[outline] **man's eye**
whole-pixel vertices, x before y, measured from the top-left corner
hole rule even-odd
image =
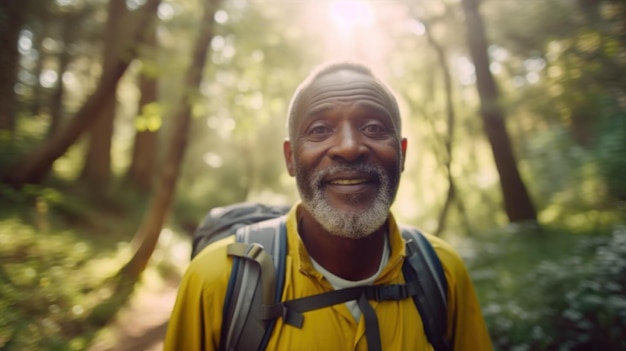
[[[365,126],[363,130],[368,133],[372,133],[377,134],[384,133],[385,129],[378,125],[373,124]]]
[[[323,134],[328,132],[329,130],[327,127],[323,126],[317,126],[311,129],[310,128],[309,134]]]

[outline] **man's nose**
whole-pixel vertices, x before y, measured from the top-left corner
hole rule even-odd
[[[362,135],[359,131],[351,127],[343,127],[338,132],[334,140],[334,144],[329,151],[330,156],[333,158],[340,158],[346,161],[354,161],[364,156],[367,152],[367,147],[363,144]]]

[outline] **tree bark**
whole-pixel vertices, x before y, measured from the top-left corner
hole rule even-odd
[[[63,80],[63,76],[74,58],[71,50],[62,50],[58,56],[58,79],[51,95],[49,104],[50,122],[47,133],[48,139],[59,130],[65,113],[63,100],[66,92]],[[90,7],[86,7],[80,10],[68,12],[63,15],[62,38],[64,45],[67,49],[77,41],[80,32],[75,30],[80,26],[82,21],[90,15],[94,10]]]
[[[444,204],[439,216],[437,227],[433,235],[440,235],[444,230],[449,210],[456,196],[456,191],[452,174],[451,166],[453,158],[452,155],[452,146],[454,134],[455,120],[455,113],[452,94],[452,80],[448,64],[447,56],[444,49],[433,36],[430,30],[430,23],[422,18],[418,19],[423,23],[426,35],[431,46],[434,50],[437,56],[441,69],[443,77],[445,95],[447,127],[447,133],[444,138],[444,145],[446,153],[444,163],[448,180],[448,190]]]
[[[109,181],[111,176],[111,149],[117,99],[115,91],[109,95],[99,110],[100,115],[88,129],[89,140],[84,160],[84,163],[81,175],[81,180],[100,189],[105,188]],[[118,50],[116,40],[120,34],[126,31],[125,26],[119,23],[127,24],[127,19],[128,11],[126,5],[126,0],[110,0],[108,8],[108,17],[104,32],[103,59],[102,65],[103,69],[102,75],[108,75],[119,55],[124,55],[123,51]]]
[[[156,130],[145,129],[136,131],[132,154],[132,160],[126,176],[127,183],[134,188],[142,192],[148,192],[151,190],[154,177],[157,151],[158,134]],[[158,94],[158,80],[151,75],[142,72],[139,78],[140,82],[139,84],[141,94],[138,109],[138,115],[144,115],[146,107],[157,102]],[[153,31],[146,42],[149,51],[156,48],[156,31]]]
[[[191,120],[191,114],[194,97],[190,92],[197,94],[202,80],[202,74],[206,61],[211,41],[213,37],[214,16],[219,0],[205,0],[203,17],[200,31],[195,43],[191,64],[186,75],[185,86],[188,93],[184,94],[179,104],[179,109],[175,116],[170,139],[168,143],[169,147],[161,171],[159,184],[153,197],[148,211],[133,241],[138,243],[138,248],[133,256],[121,271],[121,276],[126,278],[137,279],[145,269],[158,241],[162,227],[172,202],[175,192],[175,187],[180,171],[186,148]]]
[[[137,43],[142,41],[146,28],[150,28],[156,17],[155,13],[161,0],[147,0],[139,11],[135,26],[128,36],[122,37],[125,45],[121,45],[126,55],[118,56],[109,73],[101,76],[99,84],[93,94],[89,96],[83,105],[69,123],[22,160],[7,169],[2,178],[3,182],[17,188],[29,183],[38,183],[48,174],[55,160],[64,154],[67,150],[78,138],[99,116],[99,111],[103,104],[114,94],[119,80],[125,72],[131,62],[137,55]]]
[[[3,46],[0,52],[0,131],[4,130],[9,131],[12,136],[15,130],[15,124],[17,104],[16,94],[14,88],[17,81],[17,75],[19,64],[19,53],[17,45],[20,31],[25,21],[26,15],[30,7],[30,0],[23,1],[0,1],[0,42]]]
[[[47,133],[48,139],[57,132],[61,124],[64,112],[63,103],[63,98],[65,94],[65,87],[63,81],[63,75],[66,71],[71,61],[71,55],[69,50],[62,50],[58,58],[58,76],[57,81],[50,99],[50,122]],[[77,23],[77,19],[75,15],[67,12],[63,26],[62,38],[66,46],[74,41],[75,25]]]
[[[481,104],[481,114],[484,129],[490,144],[499,176],[504,202],[505,211],[511,223],[537,220],[536,212],[524,183],[518,170],[511,143],[505,124],[505,114],[499,102],[499,93],[489,67],[490,65],[483,22],[478,7],[478,0],[462,0],[465,15],[469,50],[475,67],[478,92]]]
[[[32,49],[38,53],[38,57],[32,73],[36,80],[33,89],[32,98],[30,102],[30,115],[37,116],[42,112],[42,108],[45,106],[46,96],[46,89],[41,85],[40,78],[43,71],[43,64],[46,60],[46,55],[43,48],[43,38],[48,30],[48,14],[46,13],[41,15],[39,23],[31,25],[36,28],[33,30]]]

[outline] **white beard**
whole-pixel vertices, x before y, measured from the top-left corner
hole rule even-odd
[[[354,170],[355,166],[337,165],[317,172],[311,176],[308,184],[313,196],[304,191],[299,181],[298,187],[304,206],[324,229],[330,233],[337,236],[352,239],[359,239],[369,236],[382,226],[388,218],[390,207],[394,199],[397,188],[393,186],[390,177],[382,167],[375,165],[359,165],[355,167],[360,170],[377,175],[380,183],[378,191],[371,207],[364,210],[340,210],[331,206],[324,196],[322,188],[322,180],[329,174],[348,169]],[[304,182],[308,177],[298,177]],[[348,200],[357,201],[357,197]],[[297,174],[301,171],[297,168]]]

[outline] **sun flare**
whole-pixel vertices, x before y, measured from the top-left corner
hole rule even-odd
[[[374,23],[374,15],[373,10],[369,3],[357,0],[338,0],[330,3],[329,9],[331,18],[334,25],[342,36],[351,36],[355,30],[367,28],[371,27]]]

